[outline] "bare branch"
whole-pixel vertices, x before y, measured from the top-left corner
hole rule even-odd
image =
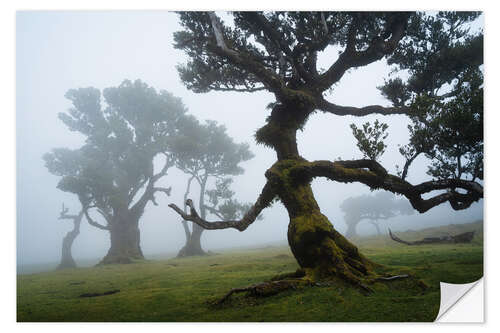
[[[405,241],[396,236],[392,233],[389,228],[389,234],[391,239],[397,242],[402,243],[408,245],[414,245],[433,244],[462,243],[470,243],[475,235],[475,231],[462,233],[454,236],[449,235],[445,236],[437,237],[426,237],[421,240],[413,241]]]
[[[154,194],[157,192],[162,192],[166,194],[168,196],[170,196],[171,191],[171,187],[167,188],[161,187],[154,187],[152,191],[153,191],[150,199],[156,207],[157,205],[158,207],[158,203],[156,201]]]
[[[96,222],[89,216],[88,209],[85,209],[84,213],[85,213],[86,218],[89,224],[100,229],[105,230],[110,230],[109,226],[104,226]]]
[[[319,81],[321,85],[320,89],[324,90],[328,89],[331,85],[340,80],[346,71],[350,68],[364,66],[381,59],[394,51],[403,35],[406,28],[406,23],[409,17],[409,13],[400,12],[392,15],[397,15],[392,22],[388,22],[387,28],[382,35],[373,39],[367,49],[363,51],[355,51],[356,20],[352,21],[349,31],[346,49],[339,57],[335,63],[333,63],[327,71],[321,75]],[[384,40],[385,36],[390,36],[389,40]]]
[[[214,12],[209,12],[208,14],[210,18],[212,27],[216,40],[217,46],[227,53],[234,56],[237,56],[237,52],[230,49],[229,49],[225,43],[224,39],[218,18],[217,17]]]
[[[374,189],[382,188],[391,192],[401,194],[408,198],[413,207],[417,210],[422,213],[436,206],[445,202],[449,202],[453,209],[460,210],[468,208],[472,203],[477,201],[483,197],[483,187],[478,183],[461,179],[448,179],[428,181],[415,186],[396,176],[390,174],[378,162],[371,160],[354,160],[350,161],[316,161],[296,166],[297,170],[293,170],[290,172],[308,172],[311,177],[325,177],[335,181],[344,182],[360,182]],[[436,190],[447,190],[447,192],[436,195],[428,199],[423,199],[422,195]],[[466,194],[456,192],[457,187],[468,192]]]
[[[275,191],[268,181],[264,187],[256,202],[245,214],[241,220],[235,220],[211,222],[202,219],[198,214],[191,199],[186,200],[186,204],[190,209],[190,214],[185,213],[184,211],[174,204],[168,205],[181,216],[185,220],[195,223],[205,229],[211,230],[233,228],[242,231],[255,221],[262,210],[269,206],[276,195]]]
[[[324,98],[320,98],[317,103],[317,108],[322,111],[330,113],[341,116],[349,115],[356,116],[364,116],[372,114],[391,115],[398,114],[409,115],[410,109],[406,107],[385,107],[378,105],[372,105],[359,108],[360,107],[342,106],[338,105],[328,102]]]
[[[81,219],[83,215],[81,211],[78,215],[74,215],[68,214],[66,213],[70,210],[66,207],[65,206],[63,202],[62,204],[62,209],[60,213],[60,215],[58,219],[62,220],[63,219],[67,219],[74,220]]]
[[[283,83],[279,76],[273,71],[268,70],[259,60],[251,55],[233,50],[227,47],[223,35],[222,28],[218,19],[214,12],[209,12],[212,27],[216,40],[216,45],[208,43],[207,48],[215,54],[227,59],[236,66],[251,73],[260,78],[266,87],[276,93],[281,95],[281,92],[284,87]]]

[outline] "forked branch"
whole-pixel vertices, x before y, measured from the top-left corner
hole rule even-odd
[[[245,214],[242,219],[238,220],[219,221],[209,222],[201,218],[198,214],[191,199],[187,199],[185,203],[190,208],[190,213],[188,214],[184,212],[181,208],[174,204],[168,205],[181,216],[184,220],[193,222],[205,229],[211,230],[233,228],[243,232],[246,228],[256,220],[261,211],[270,205],[276,194],[269,181],[264,187],[256,202]]]

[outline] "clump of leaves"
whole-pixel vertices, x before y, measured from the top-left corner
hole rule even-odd
[[[373,125],[369,122],[363,123],[362,128],[358,128],[354,123],[350,125],[353,134],[357,141],[357,146],[366,158],[373,160],[378,160],[383,154],[387,146],[383,141],[388,137],[388,133],[385,131],[388,129],[388,125],[386,123],[382,123],[377,120],[373,124]]]

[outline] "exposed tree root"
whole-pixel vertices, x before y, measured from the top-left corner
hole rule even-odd
[[[308,276],[306,274],[303,269],[297,269],[297,272],[288,273],[275,276],[269,281],[255,284],[245,287],[237,288],[233,288],[221,298],[220,298],[212,304],[219,305],[224,303],[234,294],[247,292],[247,296],[258,297],[268,297],[290,289],[294,290],[301,286],[319,286],[317,287],[328,286],[338,283],[338,278],[334,279],[326,279],[323,281],[315,281]],[[402,275],[386,276],[377,276],[372,278],[368,278],[362,282],[361,280],[342,277],[342,280],[358,288],[363,294],[367,295],[373,293],[373,289],[367,286],[364,282],[368,283],[383,282],[388,282],[411,277],[407,274]]]
[[[299,285],[304,284],[308,284],[309,282],[305,280],[298,279],[296,280],[284,280],[272,281],[264,282],[245,287],[239,288],[233,288],[226,294],[221,298],[215,302],[216,305],[220,305],[229,299],[229,297],[235,293],[248,292],[250,296],[259,297],[265,297],[277,294],[280,292],[291,289],[296,289]]]

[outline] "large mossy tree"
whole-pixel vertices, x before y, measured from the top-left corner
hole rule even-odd
[[[85,143],[78,149],[57,148],[44,155],[46,166],[51,173],[61,177],[57,186],[60,190],[78,195],[88,222],[95,227],[108,231],[110,235],[110,249],[100,263],[128,263],[135,259],[144,259],[140,244],[139,221],[147,204],[151,201],[155,204],[155,193],[162,192],[169,195],[170,188],[158,187],[157,183],[174,164],[173,158],[168,154],[167,144],[170,137],[175,131],[177,122],[185,116],[185,108],[179,99],[164,91],[159,92],[139,80],[133,82],[126,80],[118,86],[104,89],[102,95],[98,88],[82,88],[69,90],[65,95],[74,105],[67,113],[59,113],[59,117],[70,130],[82,134],[85,138]],[[101,223],[90,215],[98,213],[105,222]],[[155,170],[154,161],[162,164],[159,170]]]
[[[230,190],[233,176],[241,175],[244,171],[240,164],[254,157],[249,149],[249,145],[245,143],[238,144],[227,134],[225,126],[217,124],[214,120],[201,123],[193,117],[185,117],[183,121],[179,121],[176,134],[170,141],[170,149],[175,160],[175,166],[189,176],[184,196],[185,202],[192,191],[192,182],[195,181],[199,188],[198,207],[202,220],[211,215],[226,219],[232,219],[242,217],[249,205],[241,203],[234,198],[234,192]],[[186,243],[177,256],[181,257],[206,254],[201,245],[201,237],[204,230],[199,224],[192,223],[191,229],[186,220],[182,221],[186,237]],[[186,213],[187,206],[183,205]]]
[[[310,181],[320,176],[336,182],[365,184],[372,189],[381,189],[405,196],[417,211],[424,212],[440,204],[449,203],[453,209],[465,209],[483,197],[482,176],[482,90],[483,32],[472,33],[466,27],[481,14],[476,12],[441,12],[437,13],[393,12],[232,12],[224,16],[225,22],[214,12],[180,12],[179,16],[183,30],[175,33],[175,47],[184,51],[191,59],[178,69],[182,80],[188,88],[196,92],[223,91],[251,92],[264,90],[273,94],[276,99],[265,125],[256,132],[256,141],[275,150],[278,161],[265,172],[267,181],[259,197],[242,219],[210,222],[200,218],[193,205],[188,215],[174,204],[169,205],[185,218],[207,229],[234,228],[243,232],[255,220],[259,213],[276,199],[282,202],[289,214],[288,243],[301,269],[303,280],[312,281],[325,278],[342,280],[365,289],[366,282],[376,280],[375,266],[350,242],[336,230],[326,216],[322,214],[313,194]],[[303,129],[307,121],[316,112],[324,112],[333,116],[408,115],[411,122],[410,143],[402,148],[406,161],[403,172],[393,175],[374,159],[308,161],[300,155],[297,146],[297,131]],[[393,105],[387,107],[376,105],[360,107],[338,105],[326,96],[330,91],[335,99],[335,87],[349,70],[366,66],[385,58],[393,68],[392,76],[380,90]],[[421,153],[432,159],[429,172],[434,178],[419,184],[412,184],[405,179],[411,163]],[[331,63],[325,70],[317,67],[318,55],[333,46]]]

